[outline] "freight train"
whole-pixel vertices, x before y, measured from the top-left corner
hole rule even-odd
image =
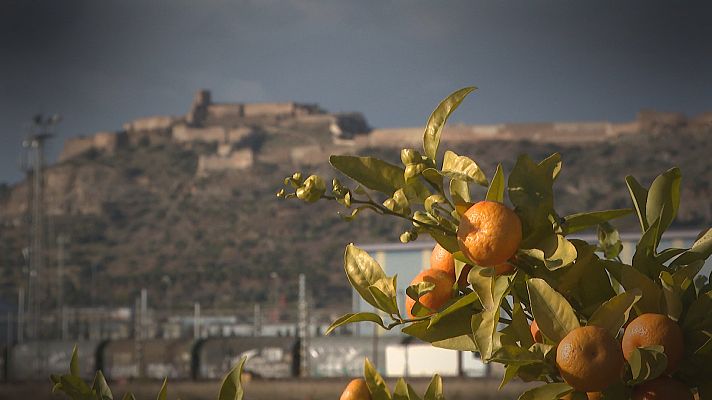
[[[77,345],[82,376],[90,380],[98,369],[110,380],[125,380],[139,378],[181,380],[219,380],[243,355],[248,357],[244,372],[260,378],[298,378],[303,367],[308,377],[336,377],[361,376],[363,369],[363,360],[367,357],[377,365],[384,376],[430,376],[434,371],[446,376],[484,376],[487,372],[485,366],[471,353],[461,353],[434,348],[429,345],[404,342],[401,337],[336,337],[311,337],[303,349],[300,345],[300,341],[293,337],[215,337],[197,340],[189,339],[112,340],[96,341],[52,341],[28,342],[4,348],[0,360],[0,379],[7,381],[46,380],[52,374],[67,373],[73,347]]]

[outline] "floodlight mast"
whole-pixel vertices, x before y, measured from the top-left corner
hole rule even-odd
[[[22,144],[28,153],[31,153],[32,165],[27,167],[28,179],[31,170],[32,178],[32,190],[30,199],[31,207],[31,219],[28,280],[27,301],[27,310],[30,315],[30,321],[27,331],[29,338],[39,339],[39,323],[41,306],[42,276],[46,254],[44,249],[45,235],[44,221],[46,212],[44,201],[44,142],[53,137],[53,130],[61,120],[61,116],[57,114],[48,117],[38,114],[33,117],[31,131]]]

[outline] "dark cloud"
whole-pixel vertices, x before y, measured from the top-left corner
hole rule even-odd
[[[362,110],[374,126],[421,125],[438,99],[461,85],[477,84],[481,89],[454,117],[463,122],[484,122],[542,120],[627,120],[642,106],[693,113],[712,108],[712,13],[708,1],[621,1],[572,2],[547,0],[526,2],[506,1],[288,1],[282,0],[238,1],[3,1],[0,8],[0,181],[19,179],[15,163],[27,120],[38,111],[62,113],[61,137],[52,144],[51,153],[55,156],[64,137],[120,127],[122,122],[144,115],[181,113],[188,108],[194,89],[210,87],[218,99],[241,101],[294,100],[318,102],[330,110]]]

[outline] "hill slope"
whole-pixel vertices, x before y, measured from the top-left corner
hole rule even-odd
[[[347,243],[395,242],[405,226],[398,221],[378,219],[364,213],[352,224],[341,221],[333,205],[307,206],[299,202],[278,200],[274,195],[281,186],[282,179],[296,170],[319,173],[326,177],[335,175],[325,162],[311,167],[259,162],[249,171],[225,172],[200,178],[194,174],[198,155],[215,150],[210,145],[185,147],[169,143],[118,150],[114,155],[89,153],[50,168],[48,201],[54,209],[49,225],[49,244],[59,232],[72,238],[67,250],[65,297],[69,305],[131,305],[140,288],[148,287],[152,305],[163,306],[171,299],[174,307],[188,307],[197,300],[207,307],[231,307],[254,301],[266,301],[277,282],[290,300],[295,298],[297,273],[306,272],[317,307],[349,308],[351,296],[341,268],[343,249]],[[519,141],[490,141],[457,146],[452,150],[474,158],[491,175],[498,161],[503,163],[506,171],[510,171],[517,154],[525,152],[539,160],[558,150],[563,156],[564,166],[556,187],[557,210],[563,215],[579,211],[626,207],[630,204],[623,174],[631,174],[647,186],[655,175],[677,164],[683,171],[682,203],[677,225],[698,228],[712,223],[712,170],[709,159],[712,149],[711,134],[680,131],[660,135],[633,135],[608,143],[566,146]],[[0,294],[5,302],[15,302],[17,284],[24,281],[22,252],[28,232],[26,221],[15,219],[0,225]],[[0,210],[13,209],[24,184],[0,189]],[[367,149],[363,152],[398,162],[398,149]],[[51,300],[57,287],[52,268],[50,285],[44,292]],[[637,228],[634,219],[621,220],[617,225],[630,231]],[[54,267],[54,247],[51,248],[50,265]],[[79,213],[93,208],[94,213]],[[270,278],[274,271],[279,278]]]

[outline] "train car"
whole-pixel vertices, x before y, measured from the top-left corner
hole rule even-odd
[[[295,337],[233,337],[219,338],[215,337],[203,340],[197,343],[194,352],[194,371],[193,375],[195,379],[220,379],[237,363],[242,356],[247,356],[248,360],[244,367],[244,371],[258,377],[267,378],[286,378],[296,376],[299,370],[298,341]]]
[[[349,377],[362,376],[365,357],[369,358],[381,373],[385,373],[386,346],[395,345],[401,342],[402,338],[398,336],[386,336],[378,337],[376,341],[371,337],[343,336],[336,336],[332,337],[324,337],[310,338],[307,347],[307,369],[310,377]]]
[[[191,369],[194,339],[150,339],[138,342],[131,340],[118,340],[109,342],[100,350],[100,367],[107,378],[114,380],[137,378],[164,379],[192,379]]]
[[[58,341],[28,342],[14,346],[7,352],[8,356],[6,361],[7,369],[7,376],[9,380],[47,380],[51,374],[63,374],[68,372],[73,349],[76,343],[78,350],[78,359],[82,377],[86,379],[93,379],[97,366],[97,349],[101,346],[102,342],[96,340],[75,342],[76,341]]]

